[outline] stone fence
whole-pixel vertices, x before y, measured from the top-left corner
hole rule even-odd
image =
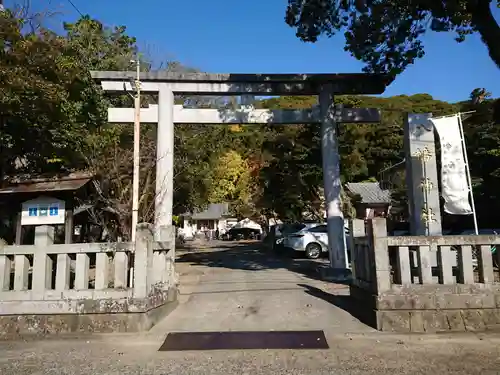
[[[175,239],[172,231],[167,242],[154,242],[152,227],[148,224],[138,224],[135,243],[95,243],[53,244],[54,227],[40,226],[36,228],[34,245],[8,246],[0,245],[0,337],[10,337],[14,335],[33,333],[38,334],[66,332],[108,332],[117,331],[126,332],[147,330],[174,307],[177,300],[177,283],[174,270]]]
[[[500,236],[491,235],[451,236],[388,236],[385,219],[377,218],[365,222],[361,220],[353,220],[351,224],[351,239],[353,279],[351,287],[351,294],[361,318],[378,329],[384,331],[422,332],[483,330],[500,328],[500,293],[499,270],[494,265],[493,259],[499,265],[500,257],[498,251],[493,251],[495,245],[500,248]]]

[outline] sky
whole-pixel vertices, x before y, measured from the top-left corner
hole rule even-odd
[[[218,73],[359,73],[364,65],[343,51],[344,37],[340,35],[330,39],[325,37],[314,44],[304,43],[295,37],[295,31],[284,23],[284,17],[287,0],[255,0],[249,1],[213,0],[31,0],[33,10],[49,9],[58,13],[49,21],[56,27],[63,21],[75,21],[81,14],[87,14],[110,26],[125,25],[129,35],[136,37],[140,46],[159,62],[175,60],[203,71]],[[496,97],[500,97],[500,71],[490,59],[487,52],[478,35],[471,36],[462,44],[455,43],[452,33],[430,33],[425,36],[424,41],[426,55],[397,78],[387,89],[384,96],[424,93],[430,93],[434,98],[453,102],[467,99],[474,88],[483,86]],[[4,0],[6,7],[24,0]],[[495,9],[495,16],[500,22],[500,10]]]

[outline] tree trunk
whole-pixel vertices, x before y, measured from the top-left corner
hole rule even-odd
[[[491,0],[472,0],[469,7],[472,17],[472,24],[477,30],[481,36],[481,38],[487,47],[491,58],[500,69],[500,27],[493,15],[490,6]]]

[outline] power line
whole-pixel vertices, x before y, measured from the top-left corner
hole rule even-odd
[[[83,14],[74,3],[72,0],[67,0],[68,2],[80,15],[81,16],[83,17],[84,16]]]

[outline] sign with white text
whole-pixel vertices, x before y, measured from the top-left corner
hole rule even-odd
[[[21,221],[21,225],[38,225],[61,224],[65,224],[65,202],[55,198],[42,196],[32,200],[27,201],[22,204]]]

